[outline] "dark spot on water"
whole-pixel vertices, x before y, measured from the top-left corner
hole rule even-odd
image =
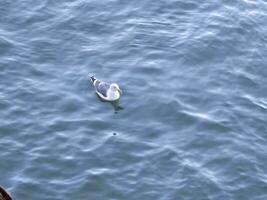
[[[117,134],[118,133],[113,133],[113,136],[116,136]]]

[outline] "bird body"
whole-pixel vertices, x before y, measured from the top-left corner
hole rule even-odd
[[[98,96],[102,99],[106,101],[115,101],[119,99],[122,93],[121,89],[119,88],[118,84],[114,83],[108,83],[101,81],[97,79],[93,76],[89,78],[91,79],[91,81],[93,84],[96,92]]]

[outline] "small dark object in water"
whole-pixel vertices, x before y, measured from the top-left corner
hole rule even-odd
[[[6,192],[4,188],[0,186],[0,200],[12,200],[12,199],[8,193]]]
[[[113,136],[118,135],[115,133],[113,133]]]

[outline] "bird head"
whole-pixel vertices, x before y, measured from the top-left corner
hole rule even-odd
[[[112,83],[110,87],[113,91],[117,91],[121,94],[119,95],[122,95],[122,91],[118,85],[119,84],[113,83]]]

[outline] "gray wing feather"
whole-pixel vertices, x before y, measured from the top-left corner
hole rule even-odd
[[[105,82],[101,82],[97,80],[95,83],[95,87],[96,91],[103,95],[103,96],[107,97],[107,92],[110,87],[110,84],[109,84]]]

